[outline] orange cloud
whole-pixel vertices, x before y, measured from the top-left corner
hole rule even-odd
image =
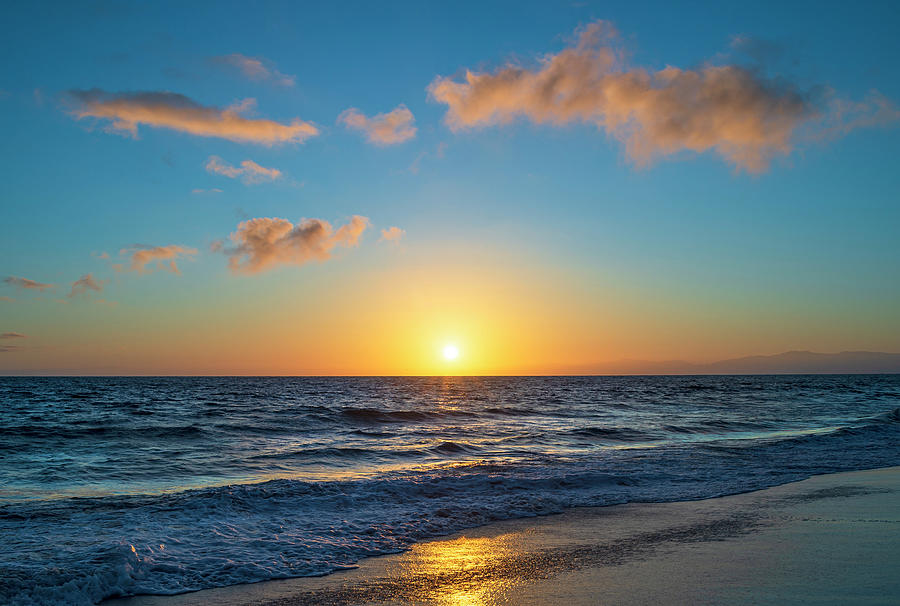
[[[254,81],[269,81],[287,87],[295,86],[295,76],[284,74],[275,69],[271,61],[260,57],[250,57],[237,53],[216,57],[211,61],[236,69],[245,77]]]
[[[340,114],[337,121],[343,123],[349,128],[363,132],[370,143],[381,146],[397,144],[414,138],[417,130],[414,124],[415,120],[411,111],[401,104],[389,113],[378,114],[370,118],[365,116],[355,108],[348,109]]]
[[[3,281],[7,284],[25,289],[33,289],[41,291],[48,289],[54,288],[55,285],[51,284],[41,283],[30,279],[14,276],[8,276]]]
[[[444,120],[453,131],[506,123],[521,117],[540,124],[562,125],[579,122],[592,124],[624,143],[627,155],[639,165],[645,165],[657,158],[686,150],[698,152],[715,151],[739,168],[752,172],[764,171],[775,156],[787,154],[792,150],[792,139],[799,126],[819,113],[806,96],[783,82],[767,79],[755,72],[735,65],[708,65],[690,71],[672,67],[656,71],[626,66],[616,42],[616,33],[608,23],[598,21],[578,30],[576,42],[557,54],[545,55],[533,69],[510,64],[491,73],[466,71],[463,81],[438,76],[427,89],[432,99],[449,106]]]
[[[92,273],[88,273],[72,283],[70,292],[68,297],[73,297],[79,294],[87,292],[87,290],[92,290],[96,292],[101,292],[106,284],[106,280],[97,280],[93,277]]]
[[[129,270],[144,273],[148,272],[146,265],[156,261],[156,269],[162,269],[180,275],[180,271],[175,261],[180,257],[191,256],[197,254],[197,249],[176,245],[166,246],[135,246],[129,249],[120,250],[121,255],[131,254],[131,261]],[[122,270],[122,266],[117,264],[116,269]]]
[[[278,265],[302,265],[311,261],[323,261],[331,258],[333,249],[338,246],[352,247],[357,245],[362,234],[369,225],[369,219],[355,214],[348,223],[335,230],[329,222],[318,219],[305,219],[296,224],[282,218],[255,218],[239,223],[237,230],[230,237],[233,247],[216,246],[215,250],[223,250],[229,257],[229,267],[233,273],[254,274],[269,270]]]
[[[0,339],[26,338],[25,334],[14,332],[8,332],[0,334]]]
[[[203,106],[180,94],[165,92],[110,93],[97,89],[85,91],[79,90],[70,91],[70,96],[78,105],[70,112],[78,119],[89,117],[110,120],[109,130],[137,136],[138,125],[142,124],[157,128],[166,128],[198,136],[223,138],[231,141],[269,145],[293,142],[301,143],[320,132],[314,125],[296,118],[289,125],[270,120],[247,118],[241,115],[255,106],[255,99],[247,99],[237,105],[224,109]]]
[[[217,156],[210,156],[205,166],[206,170],[211,173],[218,174],[231,178],[241,177],[244,184],[258,184],[267,181],[273,181],[281,178],[282,174],[280,170],[272,168],[267,168],[260,165],[253,161],[248,159],[241,162],[240,167],[231,166],[223,162],[221,158]]]
[[[378,242],[383,242],[398,243],[406,234],[405,230],[395,226],[393,226],[386,229],[381,229],[381,236]]]

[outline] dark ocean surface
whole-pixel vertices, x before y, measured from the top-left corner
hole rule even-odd
[[[575,506],[696,499],[768,487],[821,473],[900,465],[900,375],[802,376],[455,378],[0,378],[0,604],[91,604],[109,596],[145,593],[174,593],[266,579],[322,574],[349,566],[362,557],[400,550],[418,540],[501,519],[547,514]]]

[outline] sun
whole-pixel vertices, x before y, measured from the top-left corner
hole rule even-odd
[[[459,350],[457,346],[452,344],[448,344],[444,346],[442,353],[445,359],[451,361],[456,359],[459,355]]]

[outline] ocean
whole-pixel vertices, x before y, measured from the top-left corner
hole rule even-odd
[[[707,498],[768,487],[823,473],[900,465],[900,375],[804,376],[305,378],[0,378],[0,604],[93,604],[107,597],[138,594],[169,594],[269,579],[324,574],[354,565],[360,558],[402,550],[415,541],[502,519],[550,514],[570,507]]]

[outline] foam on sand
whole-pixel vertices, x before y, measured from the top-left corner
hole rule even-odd
[[[761,491],[700,501],[627,505],[573,509],[559,516],[500,522],[438,540],[419,543],[406,553],[363,560],[358,569],[319,578],[294,579],[204,591],[175,597],[142,597],[108,602],[108,606],[197,606],[208,603],[270,606],[414,603],[499,605],[504,604],[708,604],[854,603],[889,604],[900,594],[900,578],[895,574],[900,560],[900,466],[877,470],[825,475]]]

